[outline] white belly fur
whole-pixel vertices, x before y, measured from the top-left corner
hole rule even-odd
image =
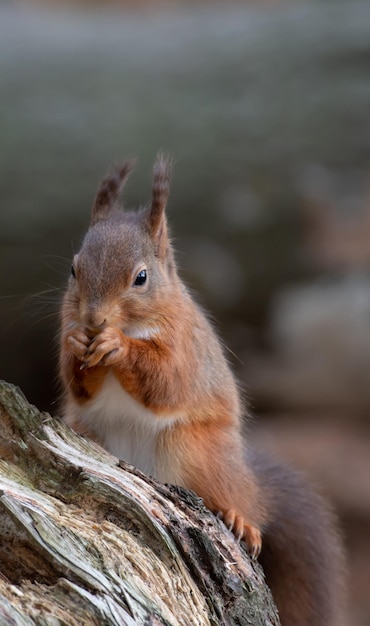
[[[112,454],[138,468],[145,473],[159,478],[156,455],[156,441],[159,433],[172,425],[182,417],[178,416],[159,416],[146,408],[126,392],[112,373],[108,372],[101,391],[92,400],[77,408],[75,414],[79,424],[84,424],[95,433],[102,445]]]

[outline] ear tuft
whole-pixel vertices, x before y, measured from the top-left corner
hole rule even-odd
[[[154,164],[153,171],[152,201],[149,216],[149,226],[152,236],[156,235],[160,229],[167,203],[169,195],[171,172],[171,162],[169,158],[160,153],[159,153]]]
[[[92,209],[91,220],[91,225],[95,224],[106,217],[110,212],[117,201],[128,176],[134,167],[136,162],[136,159],[132,159],[117,167],[116,167],[114,171],[104,177],[99,186],[96,194]]]

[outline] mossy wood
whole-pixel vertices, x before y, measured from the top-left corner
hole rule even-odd
[[[0,385],[0,445],[2,452],[0,465],[0,624],[16,626],[40,625],[44,626],[125,625],[220,625],[279,626],[279,620],[259,567],[252,563],[221,522],[214,517],[194,494],[160,484],[118,461],[93,443],[76,435],[62,423],[28,404],[22,392],[3,381]]]

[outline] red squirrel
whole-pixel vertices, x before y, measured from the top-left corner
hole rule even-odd
[[[169,193],[170,163],[160,154],[154,165],[151,203],[138,211],[124,210],[119,205],[120,192],[133,166],[130,160],[102,179],[93,204],[91,222],[80,251],[74,257],[67,290],[62,304],[60,370],[64,392],[63,417],[73,429],[92,438],[113,454],[163,482],[175,484],[192,490],[202,497],[207,507],[219,515],[238,540],[243,540],[252,558],[259,558],[279,611],[282,626],[338,626],[340,622],[341,551],[331,514],[318,496],[312,494],[297,475],[247,448],[242,435],[243,409],[237,382],[225,357],[221,342],[200,306],[195,302],[179,276],[169,235],[165,211]]]

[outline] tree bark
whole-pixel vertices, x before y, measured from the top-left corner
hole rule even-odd
[[[102,450],[99,446],[77,435],[60,422],[30,405],[18,389],[4,382],[0,382],[0,624],[16,626],[40,625],[44,626],[127,625],[228,625],[279,626],[277,614],[259,566],[251,561],[220,520],[211,514],[195,494],[175,487],[160,484]]]

